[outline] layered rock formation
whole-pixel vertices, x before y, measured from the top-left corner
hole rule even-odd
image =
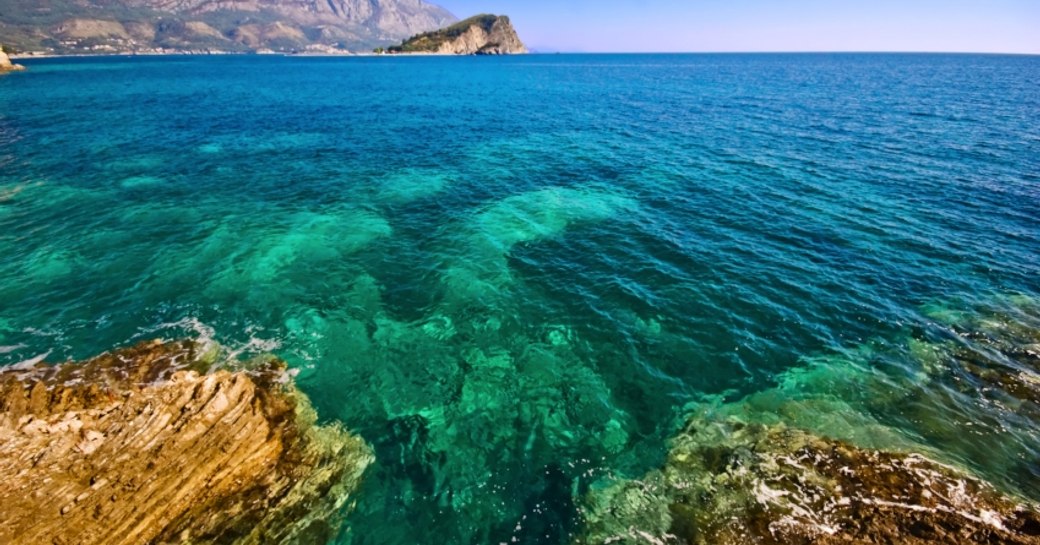
[[[42,6],[35,0],[9,0],[0,15],[0,34],[21,50],[57,53],[100,53],[273,50],[282,51],[314,51],[364,49],[394,43],[410,35],[439,28],[457,20],[451,13],[441,7],[418,0],[116,0],[105,2],[78,2],[57,0]]]
[[[104,544],[181,543],[325,543],[335,535],[365,468],[373,458],[363,441],[334,426],[318,427],[306,399],[293,388],[280,361],[262,361],[249,371],[209,370],[218,351],[188,341],[173,343],[152,342],[106,354],[82,363],[58,365],[24,365],[0,370],[0,474],[5,476],[0,493],[0,542],[11,545],[47,543]]]
[[[587,533],[580,544],[637,543],[712,545],[813,543],[822,545],[893,543],[913,545],[983,543],[1040,544],[1040,517],[1034,508],[1005,497],[986,484],[918,455],[864,449],[779,425],[744,424],[734,419],[699,418],[692,418],[674,441],[664,467],[638,480],[623,480],[591,493],[586,511]]]
[[[12,63],[9,57],[4,51],[0,50],[0,73],[24,70],[24,66]]]
[[[481,55],[520,54],[527,53],[527,49],[519,38],[508,17],[484,14],[476,16],[443,29],[414,36],[400,45],[389,48],[390,53],[422,53],[467,55],[476,54]]]

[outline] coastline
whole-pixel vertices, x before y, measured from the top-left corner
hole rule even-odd
[[[252,543],[289,543],[308,535],[336,536],[366,469],[374,460],[370,446],[338,425],[320,425],[307,397],[295,387],[284,363],[271,357],[239,363],[213,342],[186,341],[167,342],[154,340],[108,352],[82,362],[24,364],[0,368],[0,428],[6,437],[0,453],[0,466],[10,478],[0,496],[0,541],[14,545],[38,543],[123,544],[182,541]]]
[[[469,57],[478,55],[418,52],[395,53],[353,52],[334,53],[318,52],[290,53],[280,52],[139,52],[114,52],[109,53],[15,54],[9,56],[13,60],[52,59],[69,58],[96,58],[111,57],[115,58],[138,57],[170,57],[185,56],[196,57],[219,56],[244,56],[285,57],[326,57],[330,58],[349,57]]]
[[[735,56],[756,56],[767,57],[790,56],[874,56],[999,57],[1031,58],[1040,57],[1040,54],[1008,52],[988,52],[888,51],[877,52],[859,51],[795,51],[783,52],[749,51],[628,52],[578,51],[531,51],[524,55],[554,56],[561,55],[598,56],[716,56],[724,57]],[[312,57],[467,57],[476,55],[416,52],[388,53],[361,52],[321,53],[251,52],[203,52],[179,51],[177,52],[120,52],[98,53],[49,53],[31,54],[21,53],[8,55],[11,60],[28,60],[39,59],[116,57],[235,56]]]

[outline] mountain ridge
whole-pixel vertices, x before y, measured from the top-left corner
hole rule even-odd
[[[339,52],[392,44],[414,34],[434,30],[458,21],[452,12],[423,0],[0,0],[0,42],[24,52],[72,54],[83,53],[145,53],[274,51],[287,52]]]

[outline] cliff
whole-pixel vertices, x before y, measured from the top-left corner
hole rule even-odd
[[[528,51],[518,36],[508,17],[483,14],[473,17],[443,29],[414,36],[401,44],[387,49],[392,53],[425,53],[471,55],[523,54]]]
[[[263,50],[294,52],[326,52],[350,49],[370,49],[375,46],[395,43],[410,35],[439,28],[457,20],[449,11],[421,0],[114,0],[86,2],[73,0],[5,0],[0,8],[0,36],[19,50],[55,53],[241,52]]]
[[[336,427],[318,427],[306,399],[293,388],[280,361],[264,361],[248,371],[209,370],[218,352],[191,342],[163,343],[156,341],[106,354],[82,363],[21,365],[0,370],[0,474],[6,476],[0,494],[0,543],[12,545],[45,543],[124,544],[188,542],[251,543],[326,542],[335,535],[364,469],[373,460],[369,448],[359,439]]]

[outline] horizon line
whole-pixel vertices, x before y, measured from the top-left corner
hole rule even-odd
[[[1034,52],[973,51],[918,50],[781,50],[749,50],[699,51],[695,50],[687,51],[590,51],[542,49],[535,47],[528,54],[720,54],[724,55],[737,54],[879,54],[911,54],[934,55],[975,55],[1040,56],[1040,51]]]

